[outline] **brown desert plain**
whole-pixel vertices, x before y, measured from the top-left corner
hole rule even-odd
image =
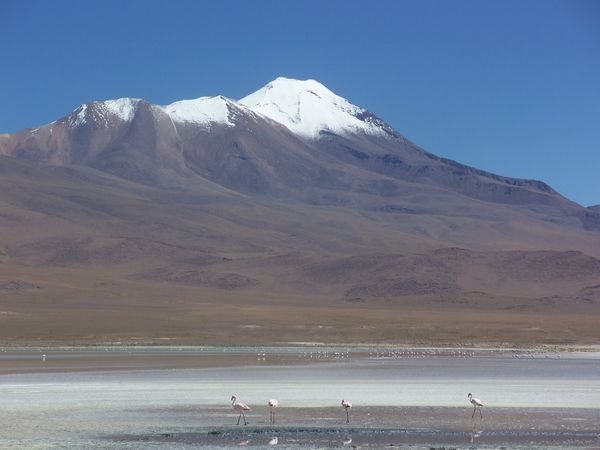
[[[228,105],[235,126],[202,128],[189,123],[173,123],[159,107],[138,101],[128,122],[112,116],[100,124],[93,120],[103,102],[88,103],[86,121],[75,123],[73,119],[81,110],[43,127],[0,136],[0,341],[7,344],[70,343],[281,345],[292,343],[495,344],[499,345],[596,344],[600,342],[600,211],[573,203],[542,182],[502,177],[440,158],[415,146],[373,115],[362,115],[387,133],[385,137],[344,136],[323,132],[319,140],[302,140],[282,125],[234,103]]]

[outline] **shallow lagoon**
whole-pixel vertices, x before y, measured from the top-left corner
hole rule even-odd
[[[275,348],[150,347],[142,348],[113,347],[88,349],[66,348],[2,349],[0,358],[0,448],[151,448],[236,447],[240,445],[286,448],[331,448],[340,447],[379,448],[392,445],[401,448],[498,448],[504,446],[515,448],[600,448],[600,356],[594,352],[585,354],[478,349],[383,349],[344,347],[316,348],[297,347]],[[249,427],[235,427],[237,416],[231,409],[229,398],[234,394],[254,408],[248,415]],[[485,402],[483,421],[471,419],[472,410],[465,395],[471,391]],[[275,427],[268,424],[269,412],[265,402],[272,397],[280,400]],[[351,424],[345,424],[345,413],[339,405],[342,398],[352,401]]]

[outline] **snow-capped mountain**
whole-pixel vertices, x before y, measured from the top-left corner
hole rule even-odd
[[[221,95],[200,97],[195,99],[177,101],[165,106],[152,105],[163,111],[176,123],[191,123],[203,126],[215,124],[234,126],[233,117],[252,112],[281,124],[300,137],[313,140],[329,133],[342,136],[359,135],[393,137],[396,133],[389,125],[370,112],[351,103],[347,100],[335,94],[316,80],[297,80],[280,77],[237,102]],[[113,100],[97,101],[84,104],[75,109],[65,120],[70,128],[86,125],[96,124],[108,127],[110,121],[118,120],[124,122],[132,121],[139,105],[144,100],[133,98],[121,98]]]
[[[390,211],[421,210],[428,202],[436,204],[435,208],[452,209],[448,195],[463,204],[465,197],[496,204],[523,205],[530,210],[561,217],[553,220],[583,222],[585,227],[599,227],[600,221],[595,212],[583,209],[562,197],[543,182],[502,177],[429,154],[403,137],[377,116],[337,95],[317,81],[278,78],[238,101],[220,95],[179,101],[163,106],[132,98],[91,102],[81,105],[68,115],[43,127],[0,136],[0,154],[60,166],[83,166],[146,185],[191,190],[220,189],[320,204],[339,204],[372,209],[384,208]],[[429,199],[423,204],[422,195]]]
[[[224,318],[243,307],[245,313],[228,327],[236,338],[280,336],[282,343],[338,337],[339,311],[355,324],[348,333],[362,341],[396,334],[398,328],[410,329],[407,336],[420,342],[440,325],[421,329],[433,312],[453,311],[441,336],[456,336],[457,316],[482,321],[528,342],[537,326],[554,343],[566,312],[570,324],[561,335],[566,343],[579,333],[587,340],[598,335],[597,319],[600,306],[600,208],[584,208],[565,198],[543,182],[500,176],[430,154],[399,134],[377,117],[315,82],[279,78],[239,101],[218,95],[160,105],[132,98],[88,102],[48,125],[0,136],[0,273],[0,304],[15,315],[0,316],[0,337],[29,336],[22,331],[32,329],[31,342],[42,342],[36,327],[61,336],[139,342],[138,323],[146,321],[161,344],[165,336],[189,339],[202,328],[197,342],[220,338]],[[322,316],[333,326],[316,327],[314,318]],[[306,326],[290,327],[306,311]],[[380,329],[381,318],[389,316],[391,321]],[[474,334],[488,336],[485,326]],[[405,327],[394,318],[406,316]],[[206,330],[197,323],[214,324]],[[411,327],[418,322],[420,336]],[[531,328],[522,319],[530,316]]]
[[[318,139],[322,133],[333,133],[339,135],[363,134],[377,136],[386,136],[395,134],[391,127],[366,110],[354,105],[347,100],[335,94],[323,85],[315,80],[308,80],[302,81],[280,77],[253,93],[239,100],[240,103],[284,125],[297,135],[310,139]]]

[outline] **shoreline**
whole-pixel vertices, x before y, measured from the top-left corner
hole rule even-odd
[[[600,361],[600,348],[593,346],[562,347],[554,346],[527,348],[501,347],[431,347],[362,345],[330,346],[325,345],[249,346],[211,346],[139,345],[49,346],[28,346],[0,347],[0,376],[24,374],[79,373],[165,370],[186,369],[209,369],[239,367],[295,367],[307,364],[340,363],[352,361],[390,361],[397,360],[414,361],[455,360],[464,359],[483,360],[493,358],[501,360],[587,360]]]
[[[450,343],[446,345],[434,344],[414,344],[344,343],[308,342],[272,343],[247,345],[215,344],[179,344],[175,343],[169,344],[153,342],[136,343],[112,342],[82,343],[78,342],[68,343],[57,342],[41,343],[0,343],[0,352],[13,351],[24,351],[44,349],[77,350],[111,350],[126,349],[130,350],[157,349],[172,350],[176,349],[209,351],[217,349],[224,349],[239,350],[264,348],[276,350],[293,349],[348,349],[353,351],[392,350],[425,350],[458,351],[464,350],[498,352],[544,352],[567,353],[577,352],[590,353],[600,353],[600,344],[555,344],[517,345],[513,343],[497,344],[484,343],[462,344]]]
[[[376,348],[328,352],[340,348],[288,347],[271,354],[270,347],[203,348],[204,352],[170,347],[91,349],[76,348],[49,354],[43,362],[39,350],[0,353],[0,372],[8,367],[36,369],[30,373],[0,374],[0,419],[4,425],[0,433],[0,448],[33,448],[51,440],[69,448],[98,448],[133,449],[159,447],[232,449],[242,445],[265,448],[274,436],[284,448],[340,448],[346,443],[365,449],[398,446],[402,448],[470,448],[475,443],[481,448],[532,448],[532,441],[540,448],[600,448],[600,367],[598,354],[569,354],[519,353],[460,350],[404,349]],[[231,398],[233,394],[253,408],[248,413],[249,427],[237,426],[238,413],[232,409]],[[484,401],[483,416],[472,419],[473,408],[466,397],[469,391]],[[271,425],[267,399],[278,398],[275,427]],[[352,401],[349,425],[340,403],[341,399]]]

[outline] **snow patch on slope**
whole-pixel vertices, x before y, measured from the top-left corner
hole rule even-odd
[[[393,134],[393,130],[385,123],[365,110],[352,104],[347,100],[335,94],[319,82],[312,80],[297,80],[280,77],[253,93],[239,100],[240,103],[265,116],[284,125],[294,133],[309,139],[318,139],[322,132],[331,132],[339,135],[356,134],[379,135],[384,136]]]
[[[130,98],[120,98],[120,99],[101,101],[96,101],[81,105],[70,114],[67,121],[67,125],[72,128],[80,126],[87,123],[100,123],[108,128],[110,120],[116,117],[119,121],[128,122],[133,119],[138,103],[142,100]]]
[[[230,107],[234,102],[222,96],[216,96],[212,97],[202,97],[195,99],[178,101],[163,107],[163,109],[171,118],[174,122],[188,122],[208,126],[213,123],[222,124],[228,126],[234,125],[230,119]]]
[[[87,104],[83,104],[76,109],[69,117],[68,122],[68,126],[73,128],[81,125],[86,123],[86,118]]]
[[[123,121],[128,121],[132,120],[135,113],[136,107],[140,100],[139,99],[125,98],[122,98],[114,100],[109,100],[102,102],[105,109],[109,112],[115,115]]]

